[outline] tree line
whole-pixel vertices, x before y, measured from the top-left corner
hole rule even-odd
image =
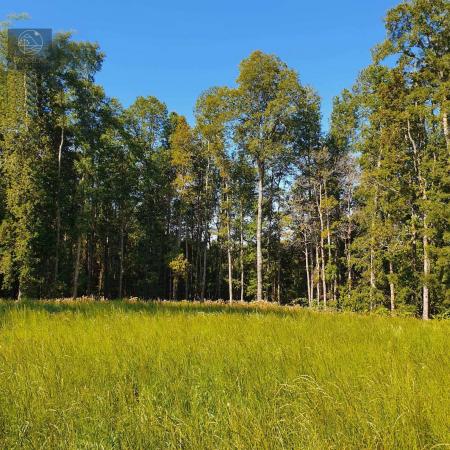
[[[354,310],[402,311],[427,317],[448,312],[450,304],[449,188],[450,26],[450,3],[446,0],[411,0],[390,10],[385,19],[386,39],[373,50],[373,62],[361,72],[354,85],[335,98],[328,132],[321,130],[320,99],[314,89],[301,83],[298,74],[276,56],[256,51],[241,62],[235,87],[213,87],[201,94],[195,106],[195,125],[190,123],[155,97],[139,97],[126,109],[115,99],[107,96],[94,79],[105,57],[96,44],[74,41],[69,33],[56,34],[45,59],[29,62],[7,59],[7,23],[0,32],[0,282],[3,296],[40,298],[89,295],[116,298],[135,296],[143,298],[257,300]]]

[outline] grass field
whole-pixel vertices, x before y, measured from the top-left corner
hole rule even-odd
[[[213,449],[253,448],[258,449],[405,449],[450,447],[450,322],[440,321],[422,322],[418,320],[317,312],[290,309],[172,303],[80,302],[38,302],[16,303],[0,302],[0,449],[57,448],[84,449],[156,449],[160,448]]]

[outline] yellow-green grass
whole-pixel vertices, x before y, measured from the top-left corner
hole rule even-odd
[[[57,448],[84,449],[156,449],[160,448],[213,449],[253,448],[258,449],[405,449],[450,447],[450,323],[443,321],[424,322],[414,319],[329,313],[292,309],[175,303],[85,302],[0,302],[0,449]]]

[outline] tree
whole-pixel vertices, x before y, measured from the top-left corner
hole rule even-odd
[[[264,184],[267,171],[282,161],[285,168],[291,164],[292,150],[294,146],[293,125],[299,114],[299,108],[302,104],[301,100],[305,92],[298,80],[297,74],[286,66],[279,58],[256,51],[241,63],[239,76],[237,80],[237,123],[235,133],[236,142],[242,146],[243,151],[250,156],[256,166],[258,191],[256,230],[257,260],[256,264],[257,280],[257,301],[263,300],[263,263],[262,240]]]
[[[377,62],[389,55],[398,55],[398,68],[403,72],[406,86],[405,104],[406,134],[412,149],[420,200],[416,200],[422,224],[423,278],[422,284],[423,296],[422,318],[429,319],[431,268],[431,255],[430,242],[436,237],[432,217],[442,210],[441,195],[436,195],[436,188],[439,192],[443,183],[430,179],[426,174],[431,170],[432,178],[438,169],[433,161],[439,161],[438,167],[444,164],[450,153],[450,138],[448,124],[448,113],[450,101],[450,4],[445,0],[429,1],[415,0],[399,5],[388,12],[386,19],[387,38],[377,49],[375,56]],[[435,143],[431,144],[430,134],[436,133],[436,126],[439,121],[441,125],[438,134],[445,139],[446,152],[436,147]]]
[[[234,110],[233,106],[234,98],[234,92],[226,88],[212,88],[200,96],[197,102],[196,111],[197,127],[203,138],[207,143],[208,171],[210,157],[218,171],[222,191],[224,200],[219,207],[224,210],[225,218],[227,256],[228,268],[228,295],[230,304],[233,300],[233,280],[232,241],[232,232],[231,227],[233,203],[233,167],[234,163],[233,156],[229,148],[229,123],[233,116]]]

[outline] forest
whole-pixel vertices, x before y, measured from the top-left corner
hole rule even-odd
[[[372,49],[372,63],[334,101],[329,127],[323,130],[320,98],[314,87],[301,83],[301,76],[275,55],[256,50],[236,66],[236,82],[228,86],[206,86],[195,105],[195,123],[168,109],[162,99],[141,95],[127,108],[95,82],[106,56],[96,43],[75,41],[70,33],[56,33],[45,58],[35,59],[8,55],[8,22],[3,22],[0,37],[0,297],[30,299],[91,296],[108,299],[136,297],[142,299],[263,301],[317,308],[416,315],[426,319],[450,314],[449,110],[450,106],[450,3],[446,0],[411,0],[389,10],[385,16],[386,39]]]
[[[428,450],[450,447],[450,130],[450,0],[392,0],[336,2],[332,0],[271,2],[147,2],[58,2],[43,0],[29,4],[35,22],[62,28],[73,23],[83,34],[26,27],[25,15],[8,16],[0,25],[0,449],[99,450],[181,449]],[[379,4],[391,5],[377,31],[373,12],[386,9]],[[315,27],[306,43],[307,29],[287,29],[298,22]],[[104,49],[123,67],[109,65]],[[350,36],[351,51],[339,47]],[[322,70],[340,61],[335,71]],[[324,47],[339,51],[327,56]]]

